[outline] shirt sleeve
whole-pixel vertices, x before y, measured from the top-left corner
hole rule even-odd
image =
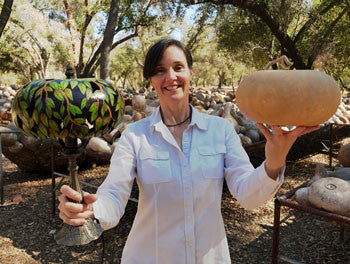
[[[254,209],[264,204],[265,202],[274,197],[283,182],[285,168],[283,168],[276,181],[268,176],[265,170],[265,161],[258,167],[254,169],[253,165],[250,162],[248,155],[242,145],[239,137],[231,124],[227,122],[225,134],[225,138],[226,150],[224,171],[225,169],[225,178],[229,189],[232,195],[239,201],[240,205],[246,209]]]
[[[132,189],[133,182],[136,176],[136,160],[134,148],[127,129],[123,133],[112,156],[108,175],[97,191],[98,200],[93,205],[94,216],[98,219],[103,229],[108,229],[112,228],[118,224],[120,219],[123,215]]]

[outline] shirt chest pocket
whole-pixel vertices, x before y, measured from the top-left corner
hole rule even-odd
[[[208,178],[216,179],[221,178],[223,178],[224,172],[224,156],[226,152],[226,147],[223,145],[218,145],[214,147],[204,146],[202,146],[198,147],[199,156],[200,160],[200,164],[203,176],[203,177]]]
[[[163,151],[158,151],[151,149],[141,149],[139,157],[138,175],[142,182],[149,184],[153,184],[158,183],[167,182],[171,180],[171,168],[170,163],[169,152]]]

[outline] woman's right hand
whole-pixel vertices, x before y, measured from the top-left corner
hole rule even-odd
[[[92,204],[97,200],[97,195],[94,194],[84,193],[84,199],[83,203],[78,203],[70,201],[68,198],[75,201],[80,201],[82,198],[80,193],[74,190],[70,187],[66,185],[63,185],[60,190],[62,194],[58,197],[59,203],[60,201],[58,208],[60,211],[59,217],[63,220],[63,222],[69,225],[76,226],[83,225],[86,218],[93,218],[94,216]]]

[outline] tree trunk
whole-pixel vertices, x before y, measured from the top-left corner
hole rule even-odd
[[[218,70],[217,73],[219,77],[219,79],[218,88],[217,88],[218,90],[222,88],[222,84],[223,84],[226,72],[225,71],[221,72]]]
[[[119,8],[120,0],[112,0],[108,17],[108,19],[102,43],[102,48],[100,62],[100,78],[108,80],[110,77],[110,70],[109,66],[110,58],[110,52],[112,47],[115,30],[116,22],[119,10]]]
[[[7,23],[9,18],[12,11],[13,0],[5,0],[3,4],[3,5],[0,16],[0,38],[1,36],[3,31]]]

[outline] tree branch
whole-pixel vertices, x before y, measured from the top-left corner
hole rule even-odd
[[[309,19],[302,27],[297,34],[293,40],[294,43],[297,43],[306,30],[308,30],[311,26],[318,18],[326,13],[333,7],[337,4],[338,4],[343,1],[341,0],[336,0],[332,2],[322,10],[318,12],[315,13],[317,14],[311,14]]]
[[[12,11],[13,0],[5,0],[3,4],[0,16],[0,38],[1,36],[3,31],[8,21]]]

